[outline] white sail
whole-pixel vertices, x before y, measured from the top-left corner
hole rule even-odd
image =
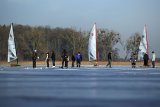
[[[8,45],[8,62],[10,62],[17,59],[16,51],[14,38],[13,27],[12,23],[11,25],[10,32],[9,31]]]
[[[148,54],[148,37],[147,33],[146,24],[144,27],[143,34],[141,38],[141,40],[139,48],[139,59],[142,59],[145,52],[146,53]]]
[[[93,61],[97,60],[97,34],[96,29],[96,25],[95,23],[90,33],[89,38],[88,51],[88,53],[89,61]]]

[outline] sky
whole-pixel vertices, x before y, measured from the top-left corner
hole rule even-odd
[[[11,22],[18,24],[36,26],[40,26],[61,27],[65,28],[68,27],[72,27],[78,30],[90,31],[94,23],[96,22],[98,28],[103,28],[116,31],[120,33],[121,38],[125,41],[127,39],[136,32],[143,33],[143,28],[146,23],[148,32],[149,44],[150,51],[154,50],[157,56],[160,57],[160,42],[159,44],[160,38],[160,0],[0,0],[0,25],[7,24],[8,26]],[[123,56],[123,51],[124,50],[120,49],[120,56]]]

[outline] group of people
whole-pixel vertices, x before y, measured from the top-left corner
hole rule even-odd
[[[132,67],[133,68],[137,67],[136,66],[136,60],[137,60],[135,52],[134,54],[133,52],[130,59]],[[149,57],[147,53],[144,53],[143,59],[144,63],[144,67],[148,67],[149,66],[148,61],[149,61]],[[151,60],[152,64],[152,68],[155,68],[156,55],[154,51],[152,51],[152,56]],[[111,63],[112,65],[111,61],[112,63],[112,52],[109,52],[108,55],[108,64],[105,66],[109,66],[111,69]]]
[[[82,56],[80,52],[79,51],[76,55],[72,55],[71,59],[72,63],[72,67],[76,66],[75,65],[75,60],[78,68],[79,67],[81,66]],[[64,49],[62,52],[61,59],[62,57],[62,64],[61,68],[68,68],[69,57],[66,50]],[[38,51],[34,50],[32,55],[33,67],[34,68],[36,68],[36,60],[40,58],[37,56],[37,52]],[[134,52],[131,56],[130,60],[131,62],[132,68],[135,68],[136,66],[136,55]],[[148,67],[149,66],[148,61],[149,61],[149,57],[147,53],[145,53],[143,57],[144,65],[144,67]],[[108,64],[105,66],[109,66],[111,69],[112,65],[111,67],[112,63],[112,52],[109,52],[108,55]],[[156,55],[154,51],[152,51],[152,57],[151,59],[152,63],[152,67],[155,68],[155,65]],[[53,50],[51,56],[52,64],[52,68],[56,67],[55,66],[55,61],[56,59],[54,51]],[[47,52],[46,55],[46,59],[45,59],[47,66],[48,68],[49,66],[49,58],[50,60],[49,52]]]
[[[66,50],[64,49],[62,52],[61,58],[62,60],[62,64],[61,68],[65,68],[63,67],[68,68],[69,57]],[[73,68],[76,60],[77,67],[80,67],[82,59],[82,56],[80,52],[79,52],[74,56],[73,54],[71,58],[72,62],[72,66]],[[48,68],[49,66],[49,62],[51,57],[52,63],[52,68],[56,67],[55,66],[55,62],[56,58],[55,53],[53,50],[50,58],[49,52],[46,53],[46,57],[45,61],[47,65]],[[34,68],[36,68],[36,62],[38,58],[39,60],[39,57],[37,55],[37,50],[34,50],[32,55],[33,67]]]
[[[37,50],[34,50],[32,54],[32,55],[33,68],[36,68],[36,62],[38,58],[39,60],[39,57],[37,55]],[[55,55],[53,50],[52,53],[51,57],[53,66],[51,67],[55,67]],[[46,55],[46,59],[45,59],[47,66],[48,68],[49,66],[49,58],[50,60],[49,56],[49,52],[47,52]]]
[[[146,67],[149,66],[148,61],[149,61],[149,57],[147,53],[145,53],[143,58],[144,62],[144,66]],[[156,55],[154,51],[152,51],[152,55],[151,60],[152,64],[152,68],[155,68],[155,65]]]
[[[79,51],[76,55],[72,55],[71,59],[72,61],[72,67],[74,67],[74,64],[76,60],[77,66],[78,67],[80,67],[82,59],[82,56]],[[65,68],[63,67],[68,68],[69,56],[67,54],[66,50],[64,49],[62,53],[62,57],[61,55],[62,60],[62,64],[61,68]]]
[[[135,68],[136,66],[136,58],[137,60],[136,55],[134,52],[131,56],[130,60],[131,62],[132,68]],[[149,61],[149,57],[147,53],[144,53],[143,59],[144,65],[143,63],[144,67],[148,67],[149,66],[148,61]],[[152,64],[152,68],[155,68],[156,55],[154,51],[152,51],[152,55],[151,60]]]

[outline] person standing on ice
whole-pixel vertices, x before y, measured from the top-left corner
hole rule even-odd
[[[72,67],[74,67],[75,60],[75,56],[73,54],[71,58],[72,62]]]
[[[62,60],[62,64],[61,68],[65,67],[64,66],[64,62],[66,67],[67,58],[68,58],[66,50],[64,49],[61,56]]]
[[[132,67],[133,68],[137,67],[136,66],[136,54],[134,53],[132,53],[130,60]]]
[[[82,59],[82,56],[79,51],[76,55],[76,57],[77,67],[80,67]]]
[[[49,67],[49,52],[47,52],[46,55],[46,59],[45,60],[47,64],[48,69]]]
[[[112,52],[109,52],[108,55],[108,64],[105,66],[109,66],[111,69],[112,57]]]
[[[69,58],[69,56],[67,54],[65,57],[65,67],[68,68]]]
[[[155,68],[155,65],[156,55],[154,51],[152,51],[152,60],[151,58],[152,64],[152,68]]]
[[[55,54],[53,50],[52,53],[51,57],[53,66],[51,67],[54,68],[55,66],[55,61],[56,57],[55,59]]]
[[[36,68],[36,62],[38,58],[39,60],[39,57],[37,57],[37,50],[34,50],[32,54],[32,56],[33,68]]]
[[[145,53],[143,58],[144,62],[144,66],[147,67],[148,66],[148,62],[149,58],[147,53]]]

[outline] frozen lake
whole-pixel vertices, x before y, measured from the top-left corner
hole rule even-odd
[[[37,69],[32,69],[32,67],[23,66],[15,68],[13,66],[12,68],[5,66],[0,65],[0,107],[160,107],[160,68],[137,68],[133,69],[128,66],[113,66],[113,68],[106,68],[103,66],[96,67],[88,66],[83,66],[80,68],[74,68],[62,69],[58,67],[54,68],[49,68],[47,69],[43,66],[38,66]]]

